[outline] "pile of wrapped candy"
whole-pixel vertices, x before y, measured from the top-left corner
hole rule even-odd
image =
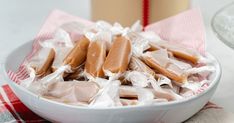
[[[166,103],[170,101],[179,101],[193,96],[201,92],[199,90],[210,83],[209,76],[215,72],[215,68],[210,64],[212,61],[194,50],[163,40],[153,32],[142,31],[142,27],[137,21],[130,29],[129,27],[123,28],[120,24],[116,23],[112,25],[104,21],[100,21],[88,27],[75,22],[68,23],[60,26],[54,34],[53,38],[39,42],[41,48],[23,65],[27,68],[29,77],[21,81],[21,85],[41,97],[67,104],[73,105],[95,107],[110,107],[136,105],[151,105],[159,103]]]

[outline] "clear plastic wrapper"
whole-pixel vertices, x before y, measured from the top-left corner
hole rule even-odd
[[[34,70],[35,68],[35,74],[40,77],[45,76],[47,73],[51,68],[51,66],[54,60],[55,55],[55,51],[51,48],[41,48],[30,60],[28,64],[29,64],[29,66],[33,68]]]
[[[134,56],[141,57],[144,51],[150,48],[149,41],[141,36],[141,35],[135,32],[131,31],[130,30],[127,34],[127,37],[131,40],[132,46],[132,51]]]
[[[63,66],[63,62],[64,58],[68,55],[69,51],[73,48],[71,47],[64,47],[62,48],[56,48],[55,51],[56,53],[53,64],[52,65],[52,71],[54,71],[60,67],[61,66]]]
[[[129,86],[122,86],[124,85],[120,86],[119,94],[120,98],[129,99],[138,99],[139,94],[144,95],[144,93],[149,96],[151,95],[151,93],[154,95],[152,99],[152,97],[145,97],[149,102],[150,100],[151,98],[151,102],[152,101],[156,99],[164,99],[168,101],[177,100],[182,99],[182,97],[175,93],[171,91],[167,90],[165,90],[159,87],[159,86],[152,88],[144,88]],[[144,99],[145,98],[141,97],[141,101],[144,101]]]
[[[148,87],[151,82],[149,81],[153,81],[153,78],[149,78],[151,77],[150,74],[145,73],[136,71],[130,71],[132,72],[127,72],[125,75],[125,79],[126,79],[131,82],[133,86],[138,87]]]
[[[73,72],[74,73],[69,73],[65,78],[65,80],[87,80],[86,76],[84,74],[84,64],[80,65],[82,66],[78,66],[80,67]]]
[[[122,98],[133,99],[137,99],[138,98],[137,93],[135,88],[131,86],[127,86],[121,85],[123,86],[120,86],[119,92],[119,96]]]
[[[171,80],[165,76],[161,74],[156,74],[157,78],[158,78],[157,81],[159,86],[165,86],[165,85],[171,88],[173,88],[173,86]]]
[[[132,56],[129,64],[129,69],[133,71],[144,72],[149,74],[153,76],[156,76],[155,72],[143,62],[138,58],[134,56]]]
[[[82,81],[67,81],[65,82],[59,82],[53,83],[48,86],[48,90],[47,92],[43,94],[43,96],[47,96],[54,97],[54,98],[62,100],[68,103],[70,103],[83,102],[88,103],[92,101],[91,99],[96,95],[99,89],[99,85],[94,82]]]
[[[98,94],[96,94],[89,106],[94,107],[107,107],[122,106],[122,102],[121,104],[119,96],[119,90],[120,82],[119,80],[115,80],[111,81],[110,80],[106,80],[107,83],[103,86],[102,87],[99,91]]]
[[[136,105],[138,104],[138,100],[134,99],[120,99],[120,103],[121,102],[123,106]]]
[[[40,44],[42,47],[43,48],[47,47],[49,48],[53,48],[54,52],[55,50],[55,55],[54,60],[52,66],[52,71],[54,71],[58,68],[63,65],[63,61],[66,56],[67,56],[70,51],[74,46],[74,44],[71,39],[68,33],[65,31],[61,29],[58,29],[55,34],[53,39],[48,40],[46,41],[40,42]]]
[[[106,57],[107,48],[105,47],[107,46],[106,41],[109,42],[111,42],[106,40],[111,40],[111,35],[109,33],[103,32],[99,32],[96,34],[91,35],[91,34],[87,36],[90,40],[91,41],[88,48],[87,58],[85,64],[85,72],[90,75],[88,76],[97,77],[104,77],[104,73],[102,67],[105,61]]]
[[[154,33],[156,32],[150,31],[145,31],[138,33],[144,38],[150,42],[156,42],[156,43],[160,41],[162,41],[162,40],[159,36]],[[158,47],[159,49],[161,48],[159,47]],[[150,44],[149,43],[149,45],[150,45]]]
[[[183,70],[178,66],[172,62],[171,62],[169,57],[167,51],[163,49],[159,50],[150,52],[146,52],[143,57],[145,58],[143,58],[145,62],[145,63],[160,73],[166,76],[175,81],[183,83],[187,79],[187,75],[185,74],[184,70]]]
[[[150,43],[151,47],[150,50],[158,50],[159,47],[164,48],[172,52],[174,56],[180,58],[191,62],[195,64],[197,64],[199,62],[199,58],[202,56],[198,54],[200,53],[194,51],[190,49],[188,49],[184,47],[177,44],[170,43],[165,41],[160,41],[156,43],[152,43],[152,42]]]
[[[72,22],[66,23],[60,26],[59,29],[61,29],[67,32],[68,33],[70,38],[72,42],[76,42],[77,41],[83,36],[84,32],[84,31],[87,27],[84,25],[80,23],[73,21],[75,22]]]
[[[87,52],[90,41],[85,37],[82,37],[75,45],[73,49],[69,52],[67,56],[65,57],[64,62],[63,64],[66,65],[70,65],[72,70],[73,70],[79,67],[86,59]]]

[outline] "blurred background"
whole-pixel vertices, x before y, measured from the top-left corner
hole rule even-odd
[[[59,9],[68,13],[87,19],[105,19],[111,21],[111,22],[115,20],[118,14],[124,12],[128,12],[132,10],[124,9],[120,8],[112,11],[111,7],[117,7],[122,5],[117,2],[135,1],[139,1],[130,5],[134,8],[133,12],[139,13],[141,5],[141,0],[94,0],[28,0],[0,0],[0,64],[5,59],[8,53],[20,45],[34,38],[46,19],[50,12],[54,9]],[[234,79],[233,75],[234,71],[233,62],[234,64],[234,51],[219,40],[215,35],[212,30],[211,25],[211,20],[214,15],[219,9],[228,4],[234,1],[232,0],[182,0],[182,3],[178,3],[178,1],[174,3],[168,2],[164,4],[169,4],[167,11],[161,12],[163,8],[159,6],[157,7],[152,7],[156,10],[149,10],[157,12],[155,14],[151,15],[154,20],[149,20],[149,23],[159,20],[170,15],[170,14],[174,14],[188,8],[200,8],[204,19],[204,23],[206,30],[207,51],[215,55],[219,60],[222,65],[223,73],[220,84],[215,94],[212,99],[213,102],[223,107],[229,111],[234,112],[234,95],[233,91],[234,85],[233,83]],[[121,17],[121,21],[124,25],[128,25],[132,20],[127,17]],[[142,17],[142,15],[132,14],[131,17],[134,20],[136,18]],[[3,78],[0,74],[0,85],[5,83]],[[103,13],[103,9],[110,9],[110,11]],[[108,5],[103,5],[104,1],[109,1]],[[158,0],[163,1],[165,0]]]

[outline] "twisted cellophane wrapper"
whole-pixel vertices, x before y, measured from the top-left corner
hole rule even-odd
[[[205,85],[209,85],[209,76],[215,71],[212,61],[201,55],[197,52],[162,40],[159,36],[152,32],[146,32],[142,31],[142,27],[138,21],[131,27],[124,28],[120,24],[116,23],[112,25],[103,21],[99,21],[91,26],[86,27],[79,23],[73,22],[65,24],[58,28],[53,38],[40,43],[42,48],[34,55],[32,59],[28,60],[25,65],[28,68],[29,78],[21,81],[21,85],[33,92],[39,95],[52,100],[72,105],[94,107],[109,107],[135,105],[151,105],[159,103],[166,103],[170,101],[179,101],[197,94],[197,91]]]

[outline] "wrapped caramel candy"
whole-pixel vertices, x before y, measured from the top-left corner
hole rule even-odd
[[[138,58],[134,56],[132,56],[131,59],[129,66],[130,70],[136,71],[143,72],[147,73],[155,77],[156,77],[156,75],[154,71],[150,68],[143,62]]]
[[[89,44],[90,41],[85,37],[82,37],[75,45],[74,47],[69,53],[64,60],[63,64],[64,63],[66,65],[70,65],[72,70],[74,70],[75,69],[85,61],[86,57]]]
[[[57,70],[59,67],[63,65],[63,61],[66,56],[67,56],[69,52],[72,48],[73,47],[62,47],[58,48],[58,47],[54,49],[56,52],[56,53],[53,64],[52,65],[52,70],[53,72]]]
[[[119,94],[121,98],[132,99],[137,99],[138,97],[138,95],[137,88],[130,86],[120,86]],[[154,98],[163,98],[169,100],[167,101],[176,100],[176,98],[174,94],[170,92],[167,91],[155,90],[151,88],[141,88],[141,89],[149,91],[153,93],[154,94]]]
[[[98,84],[99,82],[99,84],[101,88],[97,95],[96,94],[92,101],[91,103],[90,101],[90,106],[101,107],[107,107],[120,106],[122,105],[119,99],[119,91],[120,81],[118,80],[108,80],[100,78],[96,78],[100,80],[96,81]]]
[[[68,55],[69,52],[74,46],[73,42],[71,40],[69,35],[65,30],[61,29],[57,29],[53,36],[54,38],[39,42],[42,48],[53,48],[53,49],[55,52],[54,60],[52,66],[52,72],[56,71],[59,67],[63,66],[63,62],[64,58]]]
[[[160,46],[161,47],[167,49],[172,52],[172,54],[176,57],[183,59],[187,61],[189,61],[195,64],[197,64],[199,60],[199,56],[198,53],[194,52],[194,51],[181,46],[177,44],[171,44],[165,41],[161,41],[157,43],[150,43],[151,47],[150,50],[158,50]]]
[[[119,93],[120,97],[123,98],[133,99],[137,99],[138,96],[137,95],[135,88],[134,88],[131,86],[122,86],[124,85],[120,86]]]
[[[176,65],[172,63],[168,57],[168,55],[166,51],[164,50],[157,50],[159,51],[147,52],[144,55],[144,59],[145,63],[160,73],[164,75],[177,82],[181,82],[181,83],[185,81],[186,80],[186,76],[185,72]]]
[[[52,64],[55,56],[55,51],[51,48],[42,48],[30,59],[30,63],[29,63],[31,67],[35,69],[36,75],[39,77],[41,77],[47,74],[48,73],[50,73],[51,67]]]
[[[92,98],[92,97],[96,95],[99,89],[99,87],[96,83],[92,82],[82,81],[69,81],[65,82],[59,82],[53,83],[48,86],[48,92],[47,92],[43,95],[48,96],[50,96],[58,99],[62,99],[67,101],[68,102],[90,102]]]
[[[104,77],[104,73],[102,69],[102,66],[105,60],[106,56],[106,43],[103,41],[93,41],[95,42],[91,42],[88,49],[87,58],[85,64],[85,71],[89,74],[94,77]]]
[[[120,36],[117,36],[114,42],[113,42],[112,46],[104,63],[103,68],[104,72],[109,71],[107,72],[117,73],[121,73],[125,72],[128,66],[130,60],[131,54],[131,44],[129,40],[124,37]]]

